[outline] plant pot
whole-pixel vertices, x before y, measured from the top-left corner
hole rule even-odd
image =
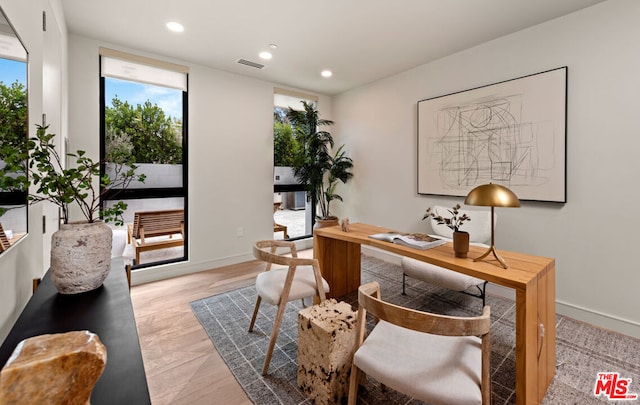
[[[469,250],[469,232],[453,231],[453,245],[455,257],[462,258],[466,258]]]
[[[313,229],[317,229],[327,227],[335,226],[339,225],[339,221],[337,217],[329,217],[331,218],[317,219],[316,220]]]
[[[60,225],[60,229],[52,235],[51,252],[51,279],[60,294],[78,294],[96,289],[102,285],[110,270],[112,242],[112,229],[101,221],[91,223],[85,222],[77,222]]]

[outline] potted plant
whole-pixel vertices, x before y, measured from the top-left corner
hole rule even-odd
[[[294,174],[299,181],[307,186],[307,191],[319,209],[316,219],[320,226],[337,225],[338,221],[337,217],[333,216],[330,211],[330,203],[334,200],[343,201],[342,197],[336,193],[336,187],[340,182],[345,183],[354,176],[351,170],[353,166],[352,159],[346,156],[342,144],[332,156],[330,150],[335,145],[330,132],[318,129],[322,126],[332,125],[333,121],[319,118],[319,114],[314,103],[303,102],[304,111],[299,111],[289,108],[287,116],[294,129],[295,137],[300,146],[300,152],[295,159]]]
[[[112,229],[104,223],[113,221],[117,225],[123,225],[122,215],[128,206],[120,200],[109,208],[102,207],[101,198],[108,190],[123,190],[135,179],[144,182],[145,176],[135,174],[136,166],[122,158],[114,166],[114,175],[100,177],[100,162],[95,162],[81,150],[66,155],[75,159],[75,167],[66,168],[52,141],[56,135],[46,132],[48,127],[37,126],[36,136],[29,139],[27,145],[29,153],[29,179],[36,191],[27,195],[30,203],[45,201],[51,202],[60,208],[63,222],[58,230],[52,236],[51,259],[51,280],[62,294],[73,294],[92,290],[101,286],[110,269],[111,257]],[[84,217],[83,221],[70,222],[70,204],[75,204]],[[96,189],[96,179],[100,185]]]
[[[461,208],[460,204],[457,204],[451,208],[447,210],[451,216],[446,218],[439,214],[431,211],[430,206],[426,211],[422,219],[432,218],[440,225],[445,225],[453,231],[453,242],[454,252],[456,257],[466,258],[469,250],[469,232],[460,231],[459,229],[465,221],[469,221],[472,219],[465,213],[460,213],[459,209]]]
[[[323,219],[337,219],[337,217],[331,215],[330,204],[333,200],[343,201],[343,198],[335,192],[336,186],[340,183],[345,183],[354,176],[351,171],[353,164],[352,159],[345,155],[344,145],[341,145],[330,159],[330,166],[328,173],[326,184],[322,197],[319,202],[320,211]]]

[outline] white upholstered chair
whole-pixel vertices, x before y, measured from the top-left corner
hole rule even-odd
[[[372,282],[359,287],[356,347],[350,378],[349,405],[356,405],[358,385],[362,373],[369,375],[377,381],[395,390],[431,404],[490,404],[491,394],[490,355],[490,309],[486,305],[481,316],[464,318],[438,315],[405,308],[381,301],[378,282]],[[378,319],[378,323],[364,340],[367,312]]]
[[[318,302],[324,301],[326,297],[325,292],[329,290],[329,285],[322,277],[318,261],[311,258],[298,258],[295,243],[284,241],[267,240],[257,242],[253,248],[253,254],[258,259],[266,262],[266,270],[257,276],[256,281],[257,299],[248,331],[252,333],[262,300],[278,307],[263,367],[262,374],[267,374],[271,358],[287,302],[299,299],[304,300],[311,297]],[[272,269],[273,264],[281,266]]]
[[[462,292],[482,299],[485,306],[486,290],[487,281],[469,276],[411,258],[403,257],[401,263],[403,270],[403,294],[406,294],[405,288],[406,276],[410,277],[456,291]],[[463,223],[459,230],[469,233],[471,245],[489,248],[486,243],[491,240],[491,215],[490,211],[459,209],[460,214],[467,214],[472,220]],[[433,217],[429,220],[435,236],[451,242],[453,231],[444,224],[438,224]],[[441,206],[435,206],[433,212],[437,215],[447,216],[448,208]]]

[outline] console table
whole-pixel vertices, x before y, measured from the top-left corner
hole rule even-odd
[[[26,338],[43,334],[68,332],[78,330],[88,330],[97,334],[107,349],[107,362],[103,373],[95,385],[90,400],[92,405],[107,404],[151,404],[148,389],[126,274],[122,258],[113,258],[111,265],[111,270],[102,287],[87,293],[67,296],[59,294],[53,285],[48,271],[0,348],[0,368],[4,367],[8,359],[19,342]]]
[[[343,232],[339,226],[315,229],[314,234],[314,256],[318,259],[323,276],[330,285],[330,296],[337,297],[356,290],[360,284],[361,245],[366,245],[426,262],[458,272],[486,280],[491,283],[515,289],[516,297],[516,404],[537,404],[541,402],[555,373],[555,259],[504,251],[499,252],[509,266],[508,270],[489,262],[474,262],[472,258],[480,256],[486,249],[470,246],[469,258],[455,258],[451,242],[425,251],[369,238],[372,234],[393,231],[389,229],[360,223],[350,225],[349,232]]]

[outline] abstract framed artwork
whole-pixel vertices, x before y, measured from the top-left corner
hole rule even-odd
[[[417,185],[419,194],[454,196],[466,196],[470,190],[481,184],[494,183],[508,187],[522,200],[566,203],[566,138],[567,66],[551,70],[464,91],[422,100],[417,103],[418,129],[418,160]]]

